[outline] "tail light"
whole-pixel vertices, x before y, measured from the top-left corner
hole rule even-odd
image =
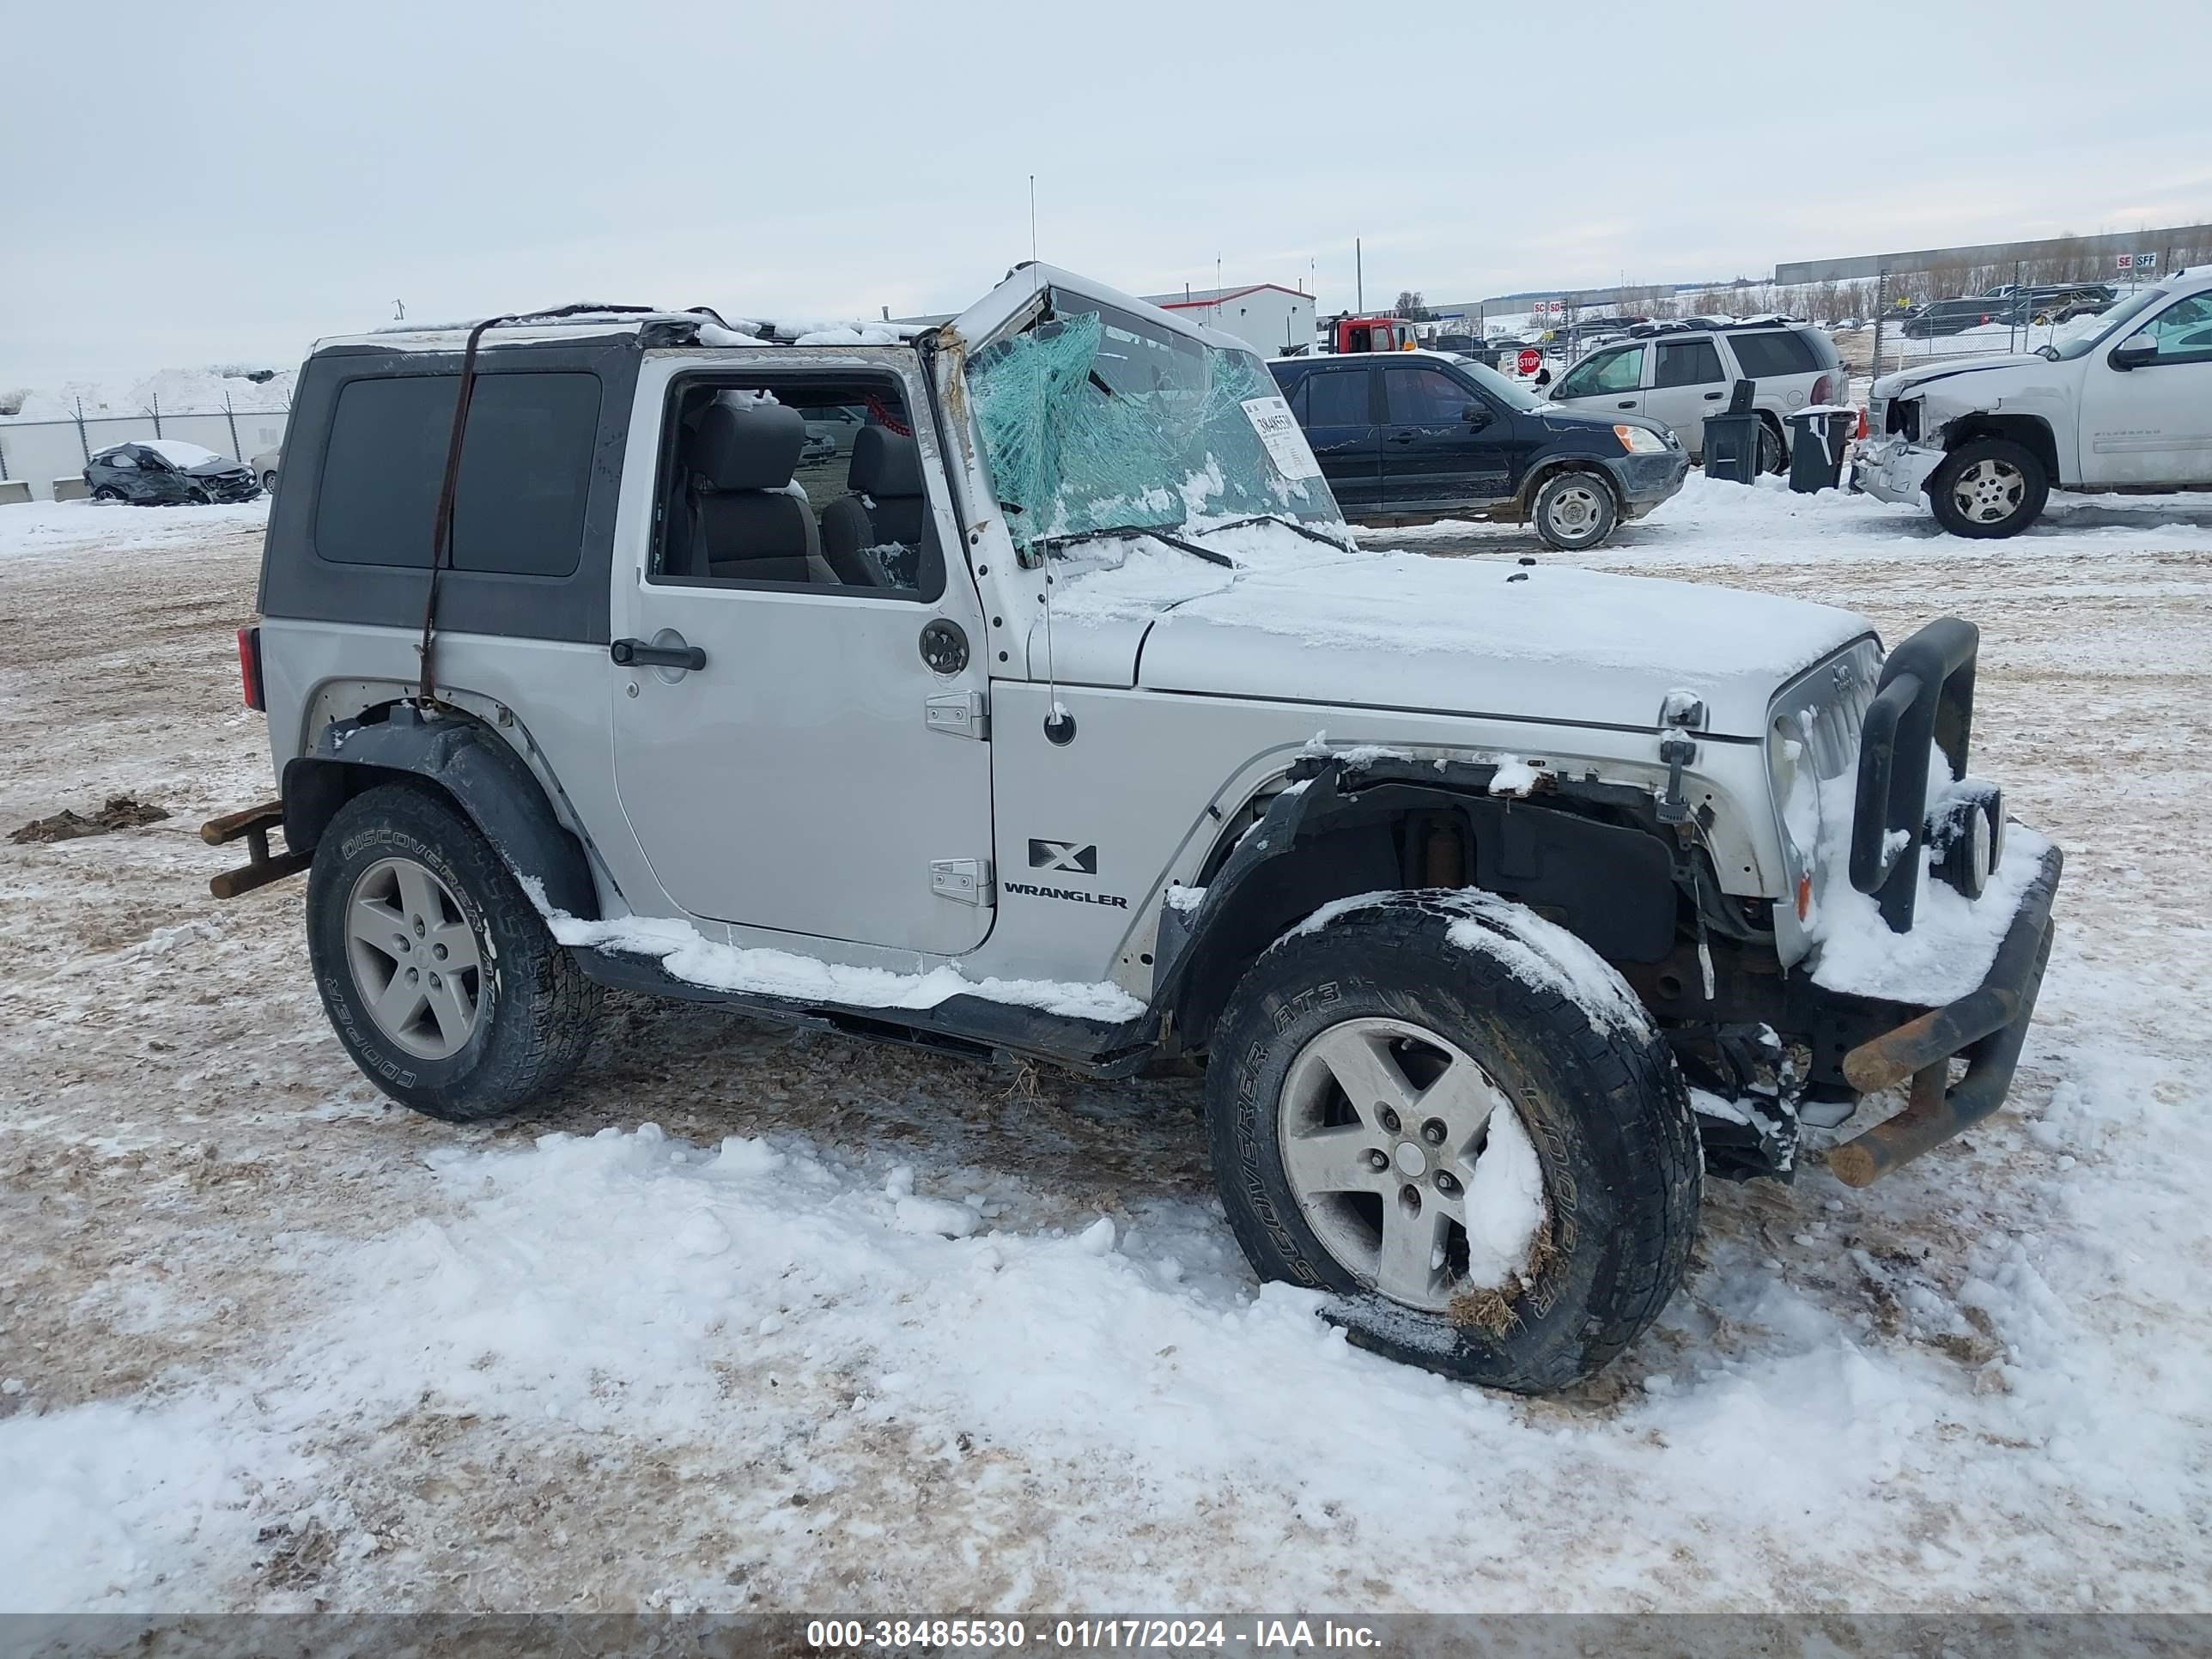
[[[1831,380],[1824,374],[1815,380],[1810,397],[1810,402],[1815,405],[1826,404],[1829,402],[1832,388]]]
[[[1858,441],[1864,441],[1869,436],[1869,424],[1868,410],[1863,405],[1858,410],[1858,421],[1853,437]]]
[[[263,686],[259,631],[257,626],[237,629],[237,644],[243,702],[246,707],[255,711],[266,711]]]

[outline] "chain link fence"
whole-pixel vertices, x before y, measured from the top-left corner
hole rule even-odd
[[[2177,270],[2212,262],[2212,245],[2141,249],[2126,252],[1881,273],[1875,279],[1872,307],[1858,341],[1839,335],[1839,348],[1853,373],[1872,378],[1933,361],[2032,351],[2100,328],[2100,311]],[[2100,288],[2115,296],[2108,302],[2090,297]]]
[[[137,414],[79,414],[58,418],[0,418],[0,484],[27,483],[32,500],[50,500],[66,497],[82,487],[82,471],[92,454],[115,443],[161,438],[178,439],[250,463],[254,457],[281,447],[289,417],[288,406],[238,408],[227,398],[222,408],[168,409],[155,404]],[[2,501],[21,491],[0,491]]]

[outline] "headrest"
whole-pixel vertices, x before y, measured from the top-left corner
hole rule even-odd
[[[884,498],[915,497],[925,494],[916,441],[909,436],[900,436],[880,426],[865,426],[855,434],[848,476],[848,488],[854,493]]]
[[[786,405],[736,398],[724,393],[708,405],[686,446],[687,467],[718,490],[778,489],[791,483],[806,438],[804,419],[797,409]]]

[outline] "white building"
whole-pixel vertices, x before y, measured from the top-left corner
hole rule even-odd
[[[1310,346],[1316,334],[1314,296],[1270,283],[1210,289],[1192,289],[1141,296],[1152,304],[1246,341],[1263,356],[1280,356],[1288,345]]]

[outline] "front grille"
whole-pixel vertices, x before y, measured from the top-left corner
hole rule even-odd
[[[1825,781],[1838,776],[1856,765],[1865,711],[1874,695],[1876,668],[1848,655],[1821,672],[1829,678],[1827,694],[1815,701],[1799,702],[1797,710],[1810,712],[1809,722],[1800,711],[1801,739],[1810,751],[1816,775]]]
[[[1824,884],[1826,872],[1820,849],[1847,848],[1850,823],[1826,822],[1839,809],[1848,817],[1850,808],[1829,785],[1856,774],[1866,711],[1875,693],[1882,660],[1878,644],[1867,638],[1850,646],[1788,683],[1771,704],[1769,760],[1778,828],[1781,833],[1789,889],[1794,895],[1804,882],[1815,895]],[[1794,758],[1789,754],[1791,744],[1801,750]]]

